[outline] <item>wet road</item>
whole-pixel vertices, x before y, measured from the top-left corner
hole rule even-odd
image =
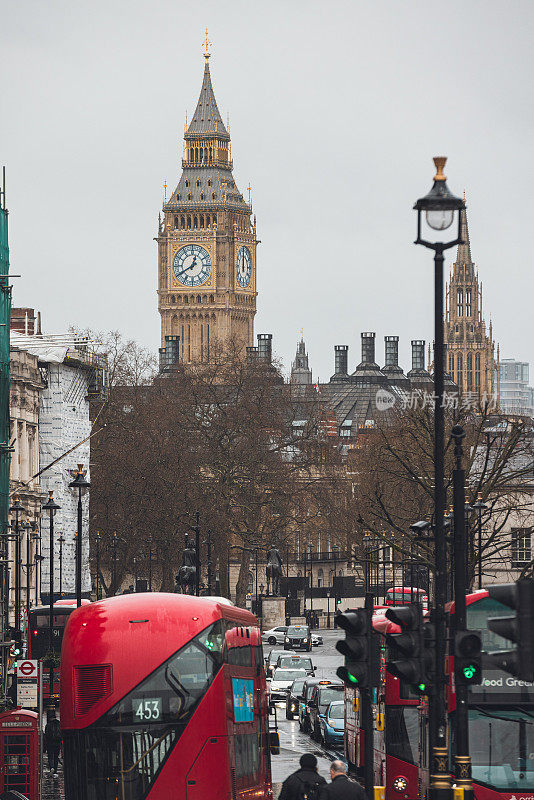
[[[276,799],[282,783],[286,777],[299,768],[299,758],[303,753],[308,752],[314,753],[318,760],[318,771],[329,781],[329,765],[334,758],[339,757],[337,752],[324,748],[311,739],[308,735],[300,732],[298,720],[285,720],[285,705],[279,703],[277,715],[280,739],[280,755],[271,757],[273,786],[275,790],[274,795]],[[320,678],[337,679],[336,670],[343,662],[343,658],[334,648],[335,642],[341,637],[340,631],[321,631],[325,644],[313,649],[313,663],[316,667],[316,676]],[[270,647],[264,647],[265,655],[269,652]]]

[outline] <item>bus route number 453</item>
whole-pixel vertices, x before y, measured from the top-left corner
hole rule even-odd
[[[159,721],[162,716],[162,702],[161,698],[146,698],[144,699],[136,699],[132,701],[134,718],[143,721]]]

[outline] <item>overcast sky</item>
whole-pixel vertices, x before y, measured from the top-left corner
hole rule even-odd
[[[377,331],[377,360],[383,365],[383,335],[400,334],[402,364],[408,369],[411,338],[432,339],[433,290],[431,252],[413,245],[415,222],[414,201],[432,186],[433,154],[448,155],[447,182],[456,195],[466,191],[472,254],[483,282],[485,322],[491,318],[502,356],[534,361],[532,234],[534,195],[532,191],[534,6],[532,2],[376,0],[290,0],[186,2],[182,0],[0,1],[0,163],[7,167],[12,272],[23,276],[15,279],[14,303],[42,310],[45,332],[61,332],[71,324],[103,330],[117,329],[154,349],[159,346],[160,323],[157,309],[156,226],[164,179],[172,190],[179,180],[185,112],[195,110],[203,74],[202,42],[206,25],[213,45],[210,65],[218,105],[224,120],[229,111],[236,181],[243,194],[250,180],[259,236],[257,332],[273,332],[275,350],[288,367],[302,327],[315,377],[325,380],[333,373],[333,344],[348,344],[351,371],[360,360],[359,332]]]

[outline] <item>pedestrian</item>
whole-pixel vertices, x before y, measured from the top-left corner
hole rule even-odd
[[[334,760],[330,766],[331,783],[324,789],[320,799],[325,800],[366,800],[366,795],[364,789],[356,782],[348,779],[346,765],[341,760]]]
[[[53,707],[49,712],[48,719],[45,729],[45,739],[49,765],[50,770],[53,774],[53,778],[58,778],[58,764],[61,745],[61,732],[59,720],[57,720]]]
[[[300,759],[300,769],[293,773],[284,781],[281,792],[279,796],[279,800],[319,800],[321,788],[326,786],[326,781],[317,771],[317,759],[312,753],[304,753]]]

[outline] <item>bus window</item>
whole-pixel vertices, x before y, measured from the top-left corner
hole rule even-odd
[[[419,760],[419,712],[417,707],[391,706],[386,706],[385,745],[388,755],[411,764],[417,764]]]

